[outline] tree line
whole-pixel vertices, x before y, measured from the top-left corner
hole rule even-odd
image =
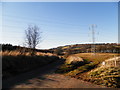
[[[71,45],[61,46],[57,48],[53,48],[51,49],[50,50],[59,55],[76,54],[77,53],[89,53],[93,52],[94,49],[96,53],[120,53],[120,44],[114,43],[99,43],[97,44],[79,44]],[[96,47],[93,47],[94,46]]]
[[[33,50],[37,52],[42,52],[47,53],[51,51],[47,50],[36,49],[24,47],[18,46],[20,45],[16,46],[15,44],[15,46],[11,44],[0,44],[0,46],[3,48],[0,50],[4,51],[8,50],[6,51],[12,51],[17,50],[21,52],[29,52]]]

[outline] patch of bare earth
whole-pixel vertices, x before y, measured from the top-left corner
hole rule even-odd
[[[45,76],[41,77],[34,78],[30,80],[25,83],[23,83],[19,85],[14,86],[13,88],[104,88],[106,87],[97,85],[87,82],[73,78],[58,74],[52,73],[54,74],[43,75]]]
[[[11,87],[11,89],[18,88],[106,88],[106,87],[93,84],[89,82],[83,81],[78,79],[72,78],[68,76],[66,76],[59,74],[54,73],[54,72],[60,64],[62,62],[58,61],[60,62],[56,62],[44,67],[40,68],[40,69],[29,72],[22,75],[20,75],[14,78],[8,79],[10,80],[6,80],[3,82],[3,86],[4,88]]]

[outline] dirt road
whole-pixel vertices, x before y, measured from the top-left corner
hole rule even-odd
[[[58,62],[55,62],[46,66],[30,72],[25,73],[15,77],[5,80],[3,80],[3,88],[104,88],[106,87],[96,85],[91,83],[80,80],[74,78],[68,77],[58,74],[54,73],[54,72],[57,68],[58,66],[62,64],[62,62],[60,61],[56,61]]]

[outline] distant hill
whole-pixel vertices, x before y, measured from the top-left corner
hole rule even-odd
[[[95,52],[104,53],[120,53],[120,44],[114,43],[98,43],[96,44],[80,44],[70,45],[60,46],[56,48],[46,49],[35,49],[35,51],[39,52],[48,53],[54,53],[60,55],[64,55],[68,53],[71,54],[84,53],[88,53],[93,52],[94,48],[95,45]],[[14,46],[11,44],[0,44],[1,47],[2,45],[2,51],[9,50],[7,51],[16,50],[24,50],[25,52],[29,52],[30,50],[34,50],[32,49],[25,47],[18,46]]]
[[[33,49],[25,47],[18,46],[14,46],[11,44],[0,44],[1,47],[2,45],[2,51],[7,51],[5,50],[10,51],[16,50],[28,52],[31,50],[33,50],[38,52],[49,53],[47,52],[51,53],[51,51],[46,49],[45,50],[37,49]]]
[[[98,43],[96,44],[80,44],[70,45],[62,46],[55,48],[50,49],[51,52],[58,53],[59,55],[63,55],[69,52],[70,54],[83,53],[88,53],[93,52],[94,48],[95,45],[95,52],[104,53],[119,53],[120,51],[120,44],[114,43]]]

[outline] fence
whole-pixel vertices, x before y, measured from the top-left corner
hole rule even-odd
[[[110,59],[108,59],[103,62],[102,61],[102,66],[113,67],[120,67],[120,55],[119,57],[115,57]]]

